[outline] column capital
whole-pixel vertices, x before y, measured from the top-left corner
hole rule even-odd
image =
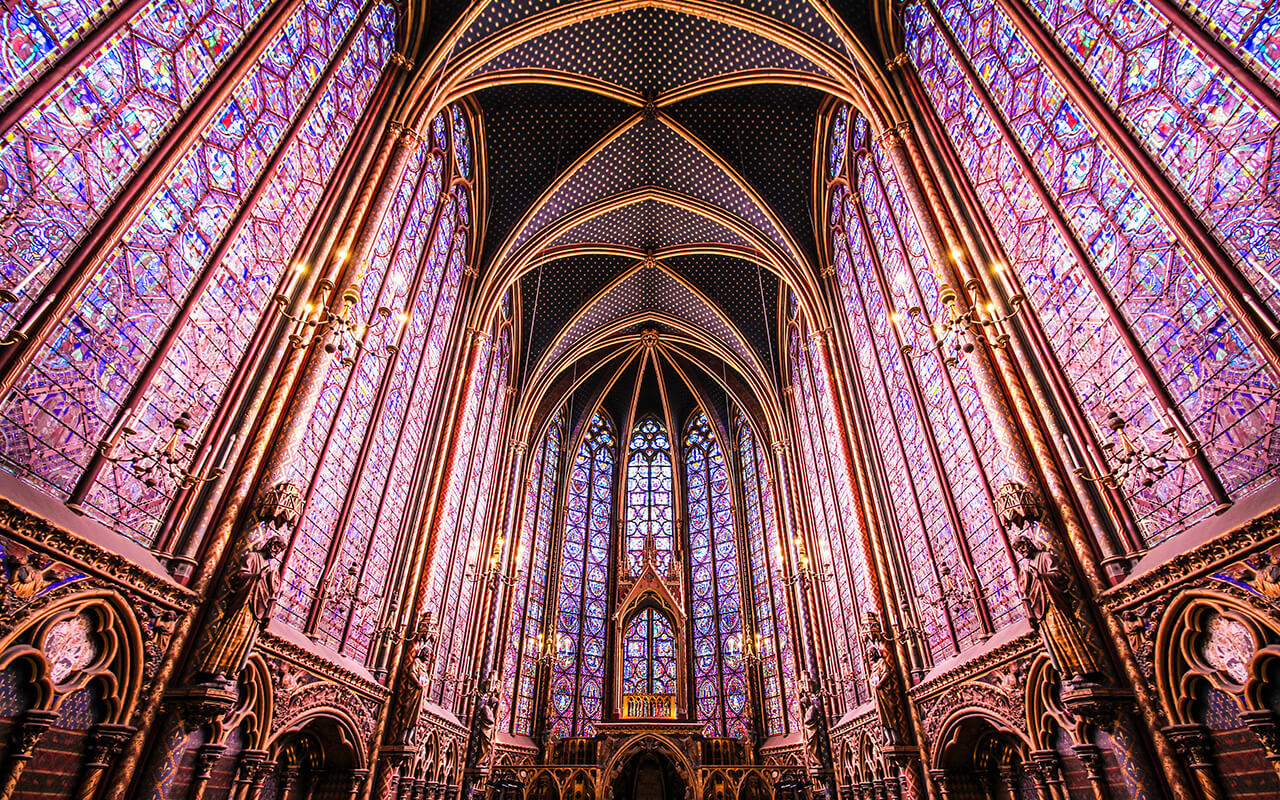
[[[1210,745],[1210,739],[1207,727],[1201,724],[1192,723],[1167,726],[1161,730],[1184,760],[1193,768],[1203,768],[1211,766],[1212,755]],[[1077,746],[1075,751],[1079,752],[1081,746]]]
[[[219,743],[207,743],[198,748],[196,755],[196,763],[194,771],[194,780],[202,782],[208,781],[215,766],[227,748],[227,744]]]
[[[1073,750],[1084,766],[1088,778],[1092,781],[1105,780],[1105,763],[1101,748],[1092,744],[1079,744],[1073,746]]]
[[[10,754],[11,758],[21,760],[26,760],[31,758],[45,732],[49,729],[59,716],[59,712],[51,710],[37,709],[32,709],[25,712],[20,720],[14,727],[12,735],[12,742],[13,748]]]
[[[129,738],[137,731],[134,726],[103,723],[90,728],[85,756],[86,767],[106,768],[113,761]]]

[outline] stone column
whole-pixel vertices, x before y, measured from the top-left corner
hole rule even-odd
[[[1073,747],[1075,753],[1083,765],[1092,788],[1096,800],[1112,800],[1105,772],[1105,764],[1101,750],[1098,746],[1091,744],[1080,744]]]
[[[58,712],[50,710],[31,709],[25,712],[22,718],[14,727],[9,753],[0,782],[0,800],[10,800],[27,765],[30,761],[42,737],[59,716]]]
[[[998,768],[998,775],[999,783],[1001,787],[1010,800],[1019,800],[1019,791],[1020,777],[1016,767],[1011,765]]]
[[[1204,797],[1208,800],[1223,800],[1224,795],[1217,776],[1210,747],[1209,731],[1204,725],[1192,723],[1167,726],[1162,731],[1195,777]]]
[[[369,774],[369,770],[365,769],[353,769],[350,774],[349,778],[350,782],[347,796],[347,800],[356,800],[360,795],[365,782]]]
[[[298,800],[297,791],[302,785],[301,768],[297,765],[286,765],[282,771],[279,787],[279,800]]]
[[[137,731],[133,726],[103,723],[90,728],[79,784],[76,788],[75,800],[91,800],[96,795],[103,776],[112,765],[126,742]]]
[[[944,769],[931,769],[928,774],[936,786],[941,800],[950,800],[951,796],[951,776],[948,770]]]
[[[237,800],[251,800],[251,792],[255,794],[260,790],[262,782],[269,773],[269,768],[265,771],[261,768],[267,763],[268,752],[263,750],[247,749],[240,752],[231,797]]]
[[[1037,750],[1029,752],[1029,759],[1023,762],[1024,769],[1031,774],[1039,797],[1043,800],[1059,800],[1062,789],[1059,758],[1057,752],[1052,750]]]
[[[209,743],[201,746],[197,751],[195,767],[192,774],[191,782],[188,787],[188,800],[203,800],[209,780],[216,765],[227,748],[226,744],[218,743]]]

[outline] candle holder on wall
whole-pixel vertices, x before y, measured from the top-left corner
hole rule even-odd
[[[120,417],[115,426],[98,445],[98,451],[106,461],[126,467],[140,481],[149,488],[186,488],[216,480],[225,474],[226,465],[234,448],[237,437],[233,434],[222,448],[222,455],[217,464],[210,467],[214,448],[210,448],[195,469],[189,470],[184,466],[192,461],[192,454],[197,449],[190,432],[196,427],[191,412],[184,410],[166,427],[155,430],[151,440],[145,447],[136,442],[143,436],[140,426],[141,411],[128,409]]]
[[[1062,444],[1073,472],[1084,480],[1117,488],[1131,478],[1144,488],[1148,488],[1165,476],[1170,468],[1189,462],[1197,456],[1201,445],[1185,428],[1180,419],[1162,409],[1153,401],[1149,406],[1155,418],[1155,429],[1164,439],[1153,447],[1143,433],[1130,434],[1128,421],[1113,409],[1107,409],[1103,428],[1111,432],[1111,440],[1101,445],[1108,463],[1097,465],[1084,463],[1064,433],[1062,437]]]
[[[936,320],[930,323],[921,307],[913,305],[904,312],[890,307],[890,319],[899,335],[901,343],[900,350],[904,356],[914,358],[926,357],[932,351],[940,352],[947,366],[954,366],[964,357],[974,352],[978,342],[984,342],[995,348],[1007,347],[1010,338],[1006,324],[1021,313],[1027,300],[1026,295],[1019,289],[1010,268],[997,262],[991,269],[1008,294],[1009,312],[999,313],[994,303],[961,305],[960,298],[946,286],[941,289],[939,297],[944,306],[945,320]]]
[[[328,302],[329,294],[336,288],[330,280],[321,280],[318,285],[318,295],[315,300],[304,304],[300,312],[288,311],[294,290],[305,271],[304,265],[298,265],[290,271],[280,292],[272,298],[280,315],[294,324],[289,335],[290,345],[295,348],[321,343],[327,353],[336,354],[344,366],[351,366],[360,354],[388,360],[398,352],[397,344],[385,344],[379,350],[369,346],[370,335],[380,326],[392,320],[393,327],[386,332],[389,339],[394,339],[399,329],[407,323],[409,315],[408,311],[394,311],[388,306],[376,306],[365,323],[355,320],[356,305],[359,299],[359,292],[354,284],[347,286],[340,295],[336,311]]]

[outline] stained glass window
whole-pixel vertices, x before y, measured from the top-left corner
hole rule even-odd
[[[386,602],[384,587],[394,548],[402,536],[413,473],[425,460],[426,424],[434,406],[443,347],[454,326],[454,307],[463,272],[467,237],[465,209],[468,201],[465,187],[440,194],[453,142],[435,133],[426,146],[413,152],[383,218],[358,295],[357,318],[369,319],[377,306],[395,310],[390,318],[370,330],[365,349],[352,362],[330,361],[317,407],[293,468],[292,480],[307,488],[304,512],[285,562],[277,616],[356,659],[367,656],[374,629]],[[384,357],[388,344],[397,348],[390,358]]]
[[[798,450],[801,472],[802,496],[808,497],[816,535],[817,552],[809,552],[810,545],[800,542],[814,570],[831,578],[820,583],[828,646],[823,651],[828,660],[827,673],[842,682],[837,695],[846,709],[869,699],[861,645],[861,631],[872,589],[861,527],[842,432],[833,404],[832,389],[818,359],[810,359],[803,342],[799,319],[790,327],[789,348],[794,408],[799,433]]]
[[[766,735],[783,735],[799,725],[797,670],[792,645],[784,585],[780,578],[783,565],[782,546],[776,518],[773,491],[769,478],[770,471],[762,448],[745,416],[735,409],[744,500],[744,522],[750,574],[752,607],[754,614],[754,649],[760,660],[759,678],[765,715],[764,726]]]
[[[1191,258],[1158,210],[1165,199],[1148,197],[1036,53],[994,4],[947,1],[936,7],[914,2],[903,10],[907,46],[919,76],[1029,298],[1052,349],[1104,442],[1101,421],[1113,410],[1130,423],[1133,432],[1159,439],[1161,424],[1134,358],[1147,359],[1166,385],[1227,490],[1238,497],[1271,482],[1279,465],[1266,442],[1275,410],[1276,385],[1259,354],[1198,264]],[[1071,42],[1066,49],[1179,184],[1189,190],[1213,186],[1213,196],[1190,201],[1210,226],[1237,239],[1228,246],[1260,286],[1268,286],[1272,257],[1249,244],[1274,216],[1265,193],[1247,188],[1260,175],[1246,141],[1269,142],[1276,121],[1263,113],[1235,112],[1245,100],[1214,100],[1232,94],[1230,85],[1148,7],[1136,1],[1098,18],[1045,5],[1045,18],[1059,21]],[[1149,543],[1153,545],[1207,514],[1214,502],[1192,467],[1178,466],[1152,486],[1128,485],[1124,488]],[[1097,293],[1115,302],[1125,327],[1137,333],[1136,345],[1126,343]],[[1209,154],[1238,141],[1244,166],[1236,168]],[[1222,110],[1208,134],[1199,120],[1210,106]],[[962,49],[956,52],[938,25],[945,24]],[[1076,242],[1088,261],[1081,264],[1069,245]],[[1127,53],[1123,60],[1107,56],[1118,45]],[[1212,164],[1221,177],[1195,172]],[[1123,66],[1124,71],[1105,72],[1103,65]]]
[[[515,557],[513,599],[503,668],[508,682],[501,706],[501,724],[514,734],[531,735],[536,698],[538,659],[546,652],[554,652],[554,637],[547,642],[544,623],[558,474],[563,435],[563,411],[557,411],[530,466],[519,540]]]
[[[624,626],[622,640],[622,690],[625,695],[641,694],[675,696],[677,673],[675,633],[670,617],[652,608],[644,608],[635,614]]]
[[[548,734],[553,737],[594,735],[595,723],[601,719],[604,690],[605,630],[607,617],[613,504],[617,441],[611,421],[599,412],[591,420],[573,462],[567,490],[563,544],[560,560],[556,625],[557,651],[552,666]]]
[[[832,242],[835,271],[856,354],[853,370],[856,390],[862,392],[869,409],[892,409],[893,413],[867,414],[877,442],[872,457],[892,488],[887,494],[894,518],[885,527],[898,533],[917,599],[929,650],[934,659],[946,658],[962,647],[984,641],[990,632],[1022,614],[1013,583],[1013,562],[989,500],[1004,474],[990,425],[976,392],[965,353],[948,365],[941,350],[922,348],[924,356],[910,359],[901,350],[913,334],[930,335],[921,329],[946,316],[913,212],[908,209],[894,169],[881,144],[869,143],[861,116],[856,116],[852,138],[834,122],[831,141],[847,140],[849,172],[832,190]],[[981,621],[972,589],[982,595]],[[918,317],[903,312],[919,308]]]
[[[0,228],[0,279],[8,286],[26,284],[18,303],[0,309],[0,325],[11,324],[15,315],[23,313],[132,176],[224,64],[269,5],[265,0],[243,0],[188,9],[174,2],[148,2],[100,46],[80,61],[45,97],[39,99],[6,134],[0,149],[0,163],[6,176],[0,202],[8,213]],[[4,105],[73,44],[99,16],[99,3],[17,1],[0,9],[0,103]],[[321,22],[319,42],[304,29],[317,21],[324,11],[305,3],[294,12],[256,67],[256,72],[284,81],[300,61],[323,63],[328,59],[326,28]],[[253,81],[238,86],[240,99],[219,112],[234,117],[240,127],[256,124]],[[334,34],[339,39],[352,22],[359,4],[348,2],[335,9]],[[233,142],[225,141],[216,167],[235,171]],[[272,109],[267,118],[282,128],[293,108]],[[107,1],[101,11],[117,4]]]
[[[58,498],[68,498],[104,434],[125,413],[124,402],[151,361],[161,365],[138,390],[141,435],[145,441],[186,410],[197,420],[197,435],[207,429],[299,243],[392,51],[395,14],[390,3],[343,1],[320,13],[304,3],[251,67],[152,194],[140,199],[135,221],[88,266],[80,268],[72,308],[47,339],[36,344],[33,360],[0,410],[4,467]],[[39,133],[49,143],[61,135],[90,138],[57,146],[93,150],[94,160],[73,167],[70,155],[55,167],[55,173],[74,178],[61,196],[80,193],[75,203],[44,207],[58,218],[87,226],[94,218],[88,204],[108,202],[153,142],[128,138],[152,136],[166,125],[109,75],[172,83],[171,101],[166,107],[158,88],[148,88],[147,99],[172,117],[221,61],[194,57],[200,48],[214,48],[222,59],[235,40],[221,22],[207,22],[197,50],[184,49],[197,73],[175,76],[159,62],[153,70],[109,67],[139,52],[131,40],[120,45],[100,76],[74,72],[54,92],[75,91],[80,112],[58,102],[31,109],[47,125],[64,124],[66,134]],[[83,509],[145,544],[151,543],[171,505],[172,487],[146,487],[124,468],[107,465],[84,490]],[[10,287],[24,275],[34,275],[16,309],[21,313],[34,293],[74,253],[81,229],[40,222],[34,207],[21,224],[37,228],[5,230],[3,271]],[[29,175],[15,158],[31,158],[33,139],[7,138],[5,165]],[[243,27],[253,19],[248,9],[221,8]],[[34,230],[53,236],[56,246],[34,240]],[[185,35],[160,39],[176,48]],[[7,181],[6,187],[33,187],[32,183]],[[185,26],[188,14],[173,18]]]
[[[747,738],[749,721],[744,656],[742,601],[731,487],[726,462],[716,435],[705,413],[700,411],[686,425],[682,443],[687,487],[691,604],[691,644],[693,655],[693,688],[696,719],[706,722],[706,735]]]
[[[670,564],[674,546],[673,478],[671,449],[666,427],[653,417],[639,421],[633,428],[629,444],[627,476],[626,527],[625,545],[628,569],[638,574],[646,541],[651,536],[656,548],[657,569],[664,573]]]
[[[472,388],[456,440],[442,506],[437,520],[436,549],[431,555],[430,587],[425,610],[441,623],[441,632],[434,655],[436,685],[432,694],[441,705],[450,708],[459,697],[460,686],[447,676],[459,672],[470,630],[471,609],[480,586],[478,576],[490,557],[489,535],[493,533],[489,499],[498,489],[494,478],[499,470],[500,445],[509,374],[510,328],[504,324],[483,346],[473,374]]]

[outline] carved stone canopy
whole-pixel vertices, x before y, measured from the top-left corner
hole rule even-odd
[[[999,488],[995,501],[996,509],[1000,520],[1006,526],[1021,530],[1031,525],[1041,522],[1043,518],[1043,510],[1039,500],[1034,491],[1025,485],[1015,481],[1008,481]]]
[[[255,506],[255,520],[259,523],[265,523],[277,530],[292,526],[298,522],[303,506],[303,498],[299,487],[292,483],[282,481],[273,485],[260,495]]]

